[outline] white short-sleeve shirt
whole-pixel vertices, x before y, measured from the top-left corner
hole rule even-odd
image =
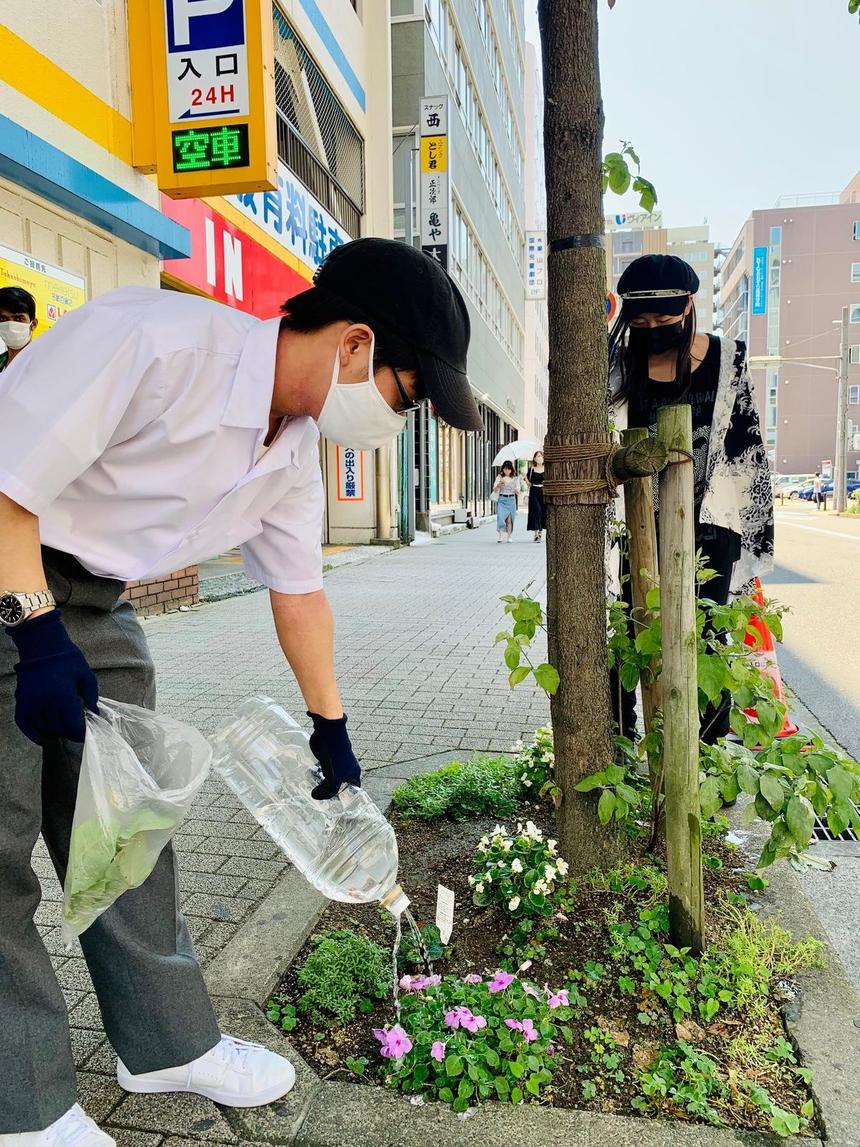
[[[279,320],[260,320],[204,298],[148,288],[120,288],[73,311],[31,345],[0,376],[0,491],[39,517],[43,544],[75,556],[92,573],[125,581],[165,574],[242,544],[248,574],[280,593],[308,593],[322,586],[321,534],[324,500],[316,424],[306,416],[285,421],[268,450],[260,450],[268,431]]]

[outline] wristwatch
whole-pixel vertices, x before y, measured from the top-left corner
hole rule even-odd
[[[48,607],[54,607],[56,603],[53,594],[48,590],[33,592],[8,592],[0,595],[0,623],[9,628],[17,626],[27,619],[36,611]]]

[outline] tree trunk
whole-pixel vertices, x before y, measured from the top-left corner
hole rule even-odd
[[[539,5],[545,90],[545,156],[548,210],[549,405],[547,446],[606,436],[608,427],[608,386],[605,253],[597,237],[603,235],[602,174],[603,112],[599,82],[597,0],[541,0]],[[606,496],[594,495],[591,504],[559,505],[548,498],[548,615],[550,659],[560,673],[560,686],[552,701],[557,780],[563,793],[557,821],[561,849],[575,873],[612,865],[620,853],[616,833],[598,828],[594,796],[574,792],[581,778],[606,766],[612,758],[611,714],[607,665],[606,618]],[[577,237],[566,249],[552,251],[552,242]],[[552,465],[547,457],[547,482],[552,476]]]

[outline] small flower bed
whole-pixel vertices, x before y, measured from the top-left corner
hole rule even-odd
[[[400,1023],[386,1029],[374,1029],[374,1036],[380,1041],[386,1082],[396,1089],[442,1100],[461,1113],[476,1099],[497,1098],[515,1103],[546,1096],[561,1060],[559,1052],[573,1037],[567,1022],[571,1014],[566,991],[541,988],[518,975],[498,970],[491,978],[474,973],[462,977],[405,979],[406,994],[401,1001]]]
[[[542,832],[531,820],[524,825],[518,824],[516,834],[509,834],[504,826],[496,826],[492,834],[481,839],[475,858],[475,873],[468,879],[474,890],[474,904],[481,906],[498,905],[514,916],[548,916],[553,913],[560,889],[568,873],[568,865],[558,854],[556,840],[546,840]]]

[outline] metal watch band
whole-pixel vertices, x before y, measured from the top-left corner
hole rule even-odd
[[[20,592],[10,591],[5,594],[0,594],[0,596],[11,596],[15,597],[20,601],[26,612],[25,617],[39,609],[46,607],[54,607],[56,604],[53,593],[48,590],[43,591],[27,592]]]

